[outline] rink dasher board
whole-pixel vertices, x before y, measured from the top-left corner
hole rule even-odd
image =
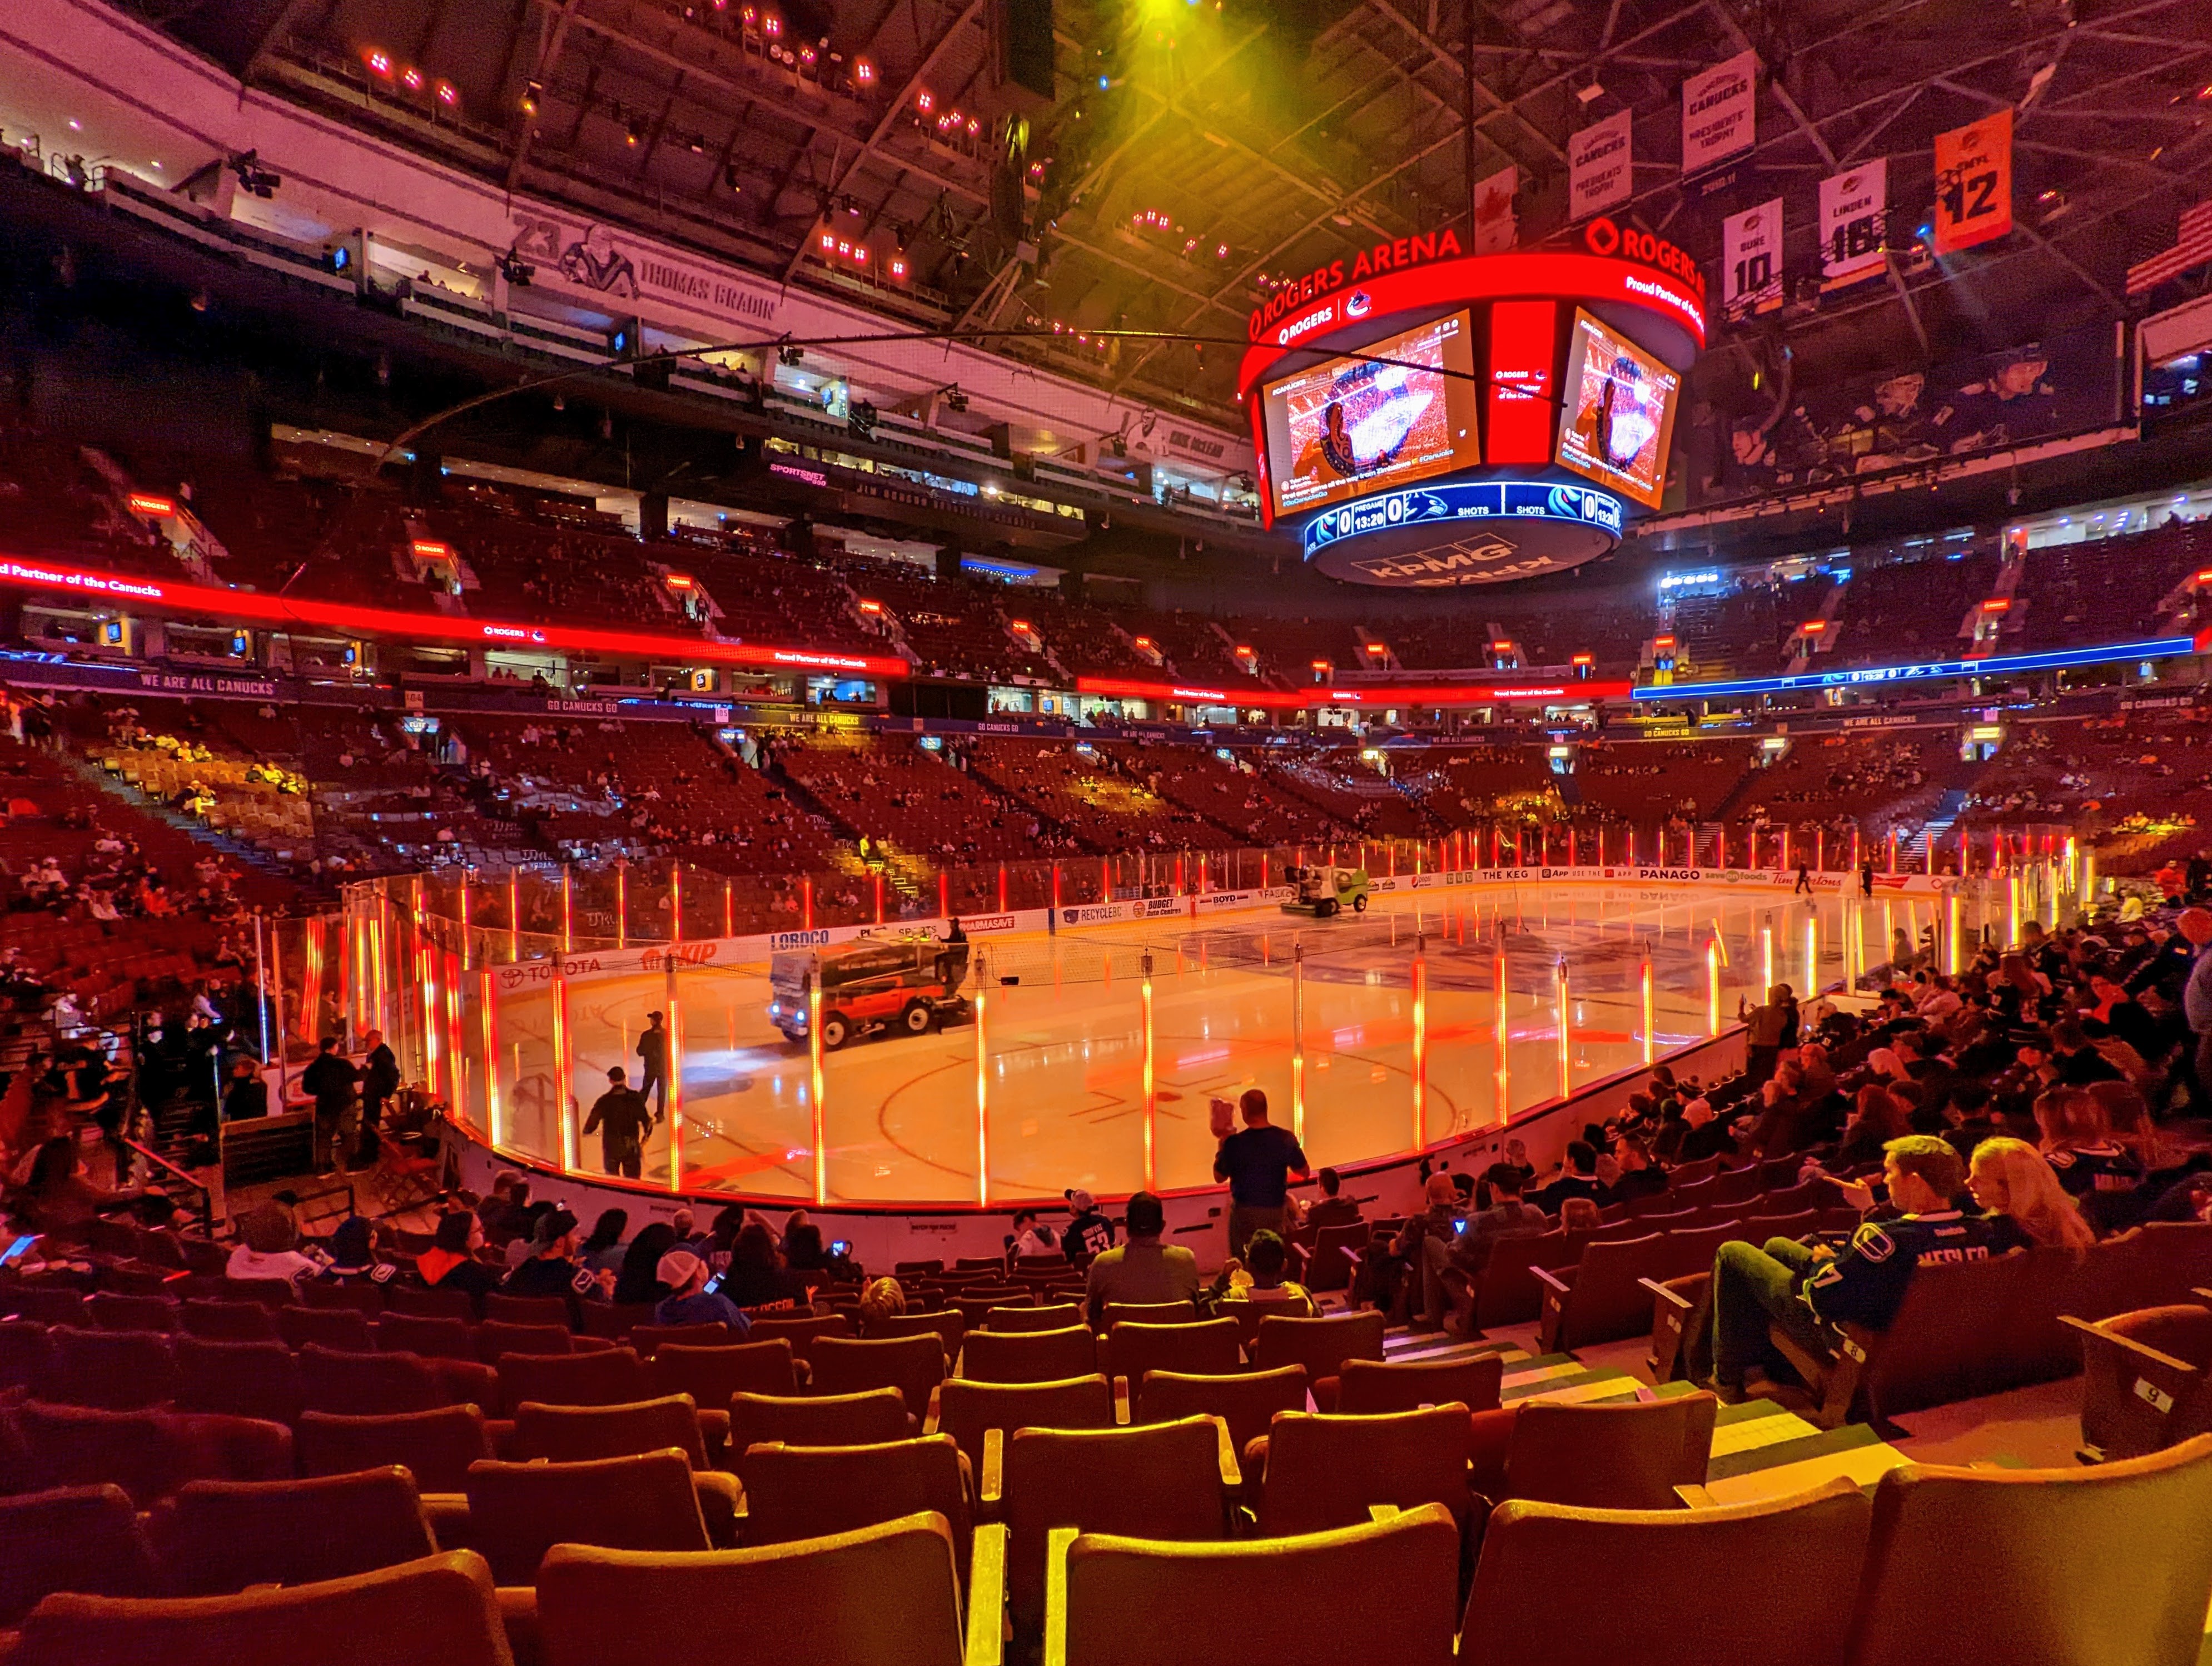
[[[1575,885],[1578,899],[1602,903],[1679,904],[1688,897],[1748,897],[1781,902],[1794,895],[1794,876],[1762,870],[1648,869],[1594,866],[1492,868],[1370,878],[1370,892],[1388,896],[1509,891],[1533,885]],[[562,958],[561,972],[571,984],[652,974],[704,970],[760,974],[775,953],[830,946],[875,935],[927,933],[941,938],[951,922],[938,917],[875,925],[860,924],[578,952]],[[1146,923],[1169,923],[1279,912],[1292,893],[1287,886],[960,916],[962,927],[972,942]],[[550,958],[486,968],[501,995],[550,988],[556,979],[556,962]],[[1933,900],[1942,894],[1943,880],[1928,875],[1878,875],[1872,899]],[[1853,875],[1812,875],[1815,897],[1838,898]],[[1329,923],[1309,922],[1320,940]]]

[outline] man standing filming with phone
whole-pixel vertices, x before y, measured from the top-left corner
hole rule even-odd
[[[1229,1183],[1231,1205],[1229,1220],[1229,1256],[1241,1260],[1251,1235],[1261,1230],[1282,1232],[1289,1176],[1295,1173],[1301,1181],[1311,1178],[1308,1160],[1292,1134],[1270,1125],[1266,1094],[1256,1087],[1246,1090],[1235,1107],[1245,1124],[1243,1131],[1222,1134],[1213,1168],[1214,1178]],[[1216,1097],[1209,1103],[1215,1128],[1224,1128],[1231,1108],[1227,1101]]]

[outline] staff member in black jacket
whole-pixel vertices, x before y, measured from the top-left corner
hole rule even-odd
[[[647,1027],[641,1032],[636,1051],[641,1067],[639,1096],[653,1103],[655,1121],[665,1114],[669,1037],[662,1011],[649,1012]]]
[[[367,1052],[364,1062],[363,1091],[365,1119],[373,1126],[380,1126],[388,1104],[401,1085],[401,1075],[394,1054],[380,1031],[371,1030],[366,1036]]]
[[[315,1125],[314,1144],[316,1165],[322,1174],[334,1174],[343,1169],[346,1150],[346,1124],[354,1110],[356,1089],[362,1075],[358,1068],[337,1053],[337,1038],[326,1036],[320,1040],[318,1055],[307,1067],[301,1079],[302,1088],[313,1097]]]
[[[643,1144],[654,1122],[643,1093],[627,1086],[625,1070],[617,1066],[608,1072],[610,1088],[594,1102],[582,1133],[587,1136],[595,1130],[601,1134],[604,1171],[635,1179],[641,1177]]]

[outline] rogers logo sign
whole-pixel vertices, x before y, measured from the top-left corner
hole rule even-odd
[[[1336,304],[1332,302],[1288,323],[1277,332],[1276,342],[1279,346],[1285,346],[1299,337],[1334,321],[1337,316]]]

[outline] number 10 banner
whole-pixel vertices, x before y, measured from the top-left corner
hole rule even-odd
[[[2013,228],[2011,192],[2012,111],[2008,107],[1960,129],[1937,135],[1935,142],[1936,204],[1933,224],[1935,251],[1939,255],[1948,254],[2008,234]]]
[[[1735,319],[1779,307],[1784,299],[1782,269],[1783,199],[1778,198],[1727,218],[1723,222],[1723,297],[1727,315]]]

